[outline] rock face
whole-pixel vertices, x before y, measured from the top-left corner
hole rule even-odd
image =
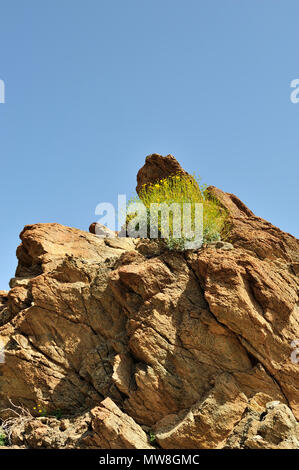
[[[0,409],[11,407],[9,400],[28,409],[33,415],[32,419],[16,423],[10,440],[13,445],[32,447],[149,448],[153,445],[163,448],[298,448],[299,391],[298,380],[298,364],[291,361],[292,341],[299,338],[298,273],[299,241],[256,216],[236,197],[213,187],[209,188],[230,213],[232,229],[228,243],[214,243],[198,250],[181,252],[169,251],[159,241],[122,238],[99,238],[93,234],[55,224],[39,224],[26,226],[21,234],[21,244],[17,251],[19,263],[9,292],[0,295],[0,340],[5,346],[5,363],[0,365]],[[37,417],[34,409],[38,404],[49,415],[60,410],[63,418]],[[10,413],[5,411],[1,418],[8,418]],[[155,442],[150,442],[150,435],[155,435]]]
[[[267,403],[265,411],[262,414],[258,411],[254,409],[248,409],[228,439],[226,444],[226,448],[275,449],[299,449],[299,425],[290,409],[284,404],[277,401]]]
[[[229,236],[229,240],[233,243],[235,247],[242,248],[247,252],[252,254],[262,260],[268,260],[285,263],[294,275],[299,275],[299,260],[298,239],[289,234],[282,231],[267,221],[254,215],[235,195],[224,192],[217,188],[210,186],[208,190],[227,210],[230,216],[231,226],[231,230]]]
[[[43,417],[25,421],[21,419],[14,423],[10,439],[20,448],[73,448],[90,449],[95,448],[110,449],[149,449],[153,448],[148,442],[148,436],[143,430],[135,421],[120,410],[111,399],[107,398],[100,403],[100,405],[79,416],[67,419],[59,419],[52,417]]]
[[[172,155],[168,155],[164,157],[158,154],[152,154],[147,156],[144,165],[137,174],[137,183],[136,192],[139,194],[142,187],[150,183],[154,183],[161,179],[163,179],[173,175],[179,174],[186,175],[190,176],[181,166],[178,162]]]
[[[8,292],[6,291],[0,290],[0,311],[2,311],[5,306],[6,306],[8,298]]]

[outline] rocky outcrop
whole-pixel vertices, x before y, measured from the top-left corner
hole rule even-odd
[[[11,401],[28,409],[32,416],[29,420],[19,422],[11,436],[11,444],[28,447],[148,448],[153,445],[163,448],[298,448],[299,389],[298,384],[298,364],[291,361],[292,341],[299,338],[298,291],[298,263],[299,241],[256,216],[234,196],[212,188],[215,195],[230,213],[232,228],[228,243],[219,242],[184,252],[168,251],[164,244],[155,240],[120,238],[100,238],[93,234],[55,224],[39,224],[26,226],[21,234],[21,244],[17,251],[18,267],[0,315],[0,339],[5,345],[5,363],[0,365],[0,409],[11,408]],[[39,405],[44,411],[45,417],[38,417],[34,410]],[[1,419],[9,419],[10,411],[4,411]],[[61,420],[50,416],[58,411],[62,415]]]
[[[145,163],[142,168],[138,171],[137,176],[137,181],[136,192],[139,194],[141,190],[144,185],[156,183],[158,181],[167,177],[179,174],[191,177],[181,166],[177,160],[171,155],[164,156],[157,154],[151,154],[146,157]]]
[[[9,320],[9,318],[8,309],[6,308],[8,304],[8,293],[9,292],[1,290],[3,291],[0,291],[0,327],[5,321]]]
[[[58,419],[54,417],[45,417],[28,420],[20,418],[16,419],[11,429],[10,440],[16,444],[19,448],[68,448],[93,449],[91,448],[113,449],[117,448],[124,449],[149,449],[153,448],[149,443],[148,436],[138,424],[131,418],[122,412],[111,399],[107,398],[100,403],[100,405],[81,415],[76,417],[65,419]]]
[[[106,226],[96,222],[93,223],[89,225],[89,232],[96,235],[101,238],[114,238],[119,235],[117,231],[113,231],[111,230],[107,227]]]
[[[8,292],[6,291],[0,290],[0,311],[2,311],[5,307],[7,303],[8,297]]]
[[[244,415],[227,440],[226,444],[226,448],[235,448],[240,449],[244,448],[255,449],[299,449],[299,425],[290,409],[285,404],[281,404],[278,400],[267,404],[265,409],[262,413],[256,409],[249,407]]]
[[[289,234],[282,231],[267,221],[254,215],[245,205],[242,201],[232,194],[224,192],[217,188],[210,186],[207,191],[217,199],[228,212],[230,219],[230,223],[229,240],[237,247],[242,248],[262,260],[268,260],[285,263],[286,267],[295,275],[299,275],[299,260],[298,239]]]

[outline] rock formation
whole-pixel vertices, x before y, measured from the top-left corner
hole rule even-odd
[[[93,223],[89,225],[89,232],[93,234],[95,234],[101,238],[115,238],[118,234],[118,232],[117,231],[113,231],[111,230],[107,227],[106,226],[96,222]]]
[[[21,245],[17,248],[18,265],[9,293],[0,293],[0,340],[5,346],[5,362],[0,365],[0,410],[21,405],[34,417],[25,419],[21,411],[11,430],[11,444],[22,447],[131,448],[271,448],[298,448],[299,391],[298,380],[299,365],[291,361],[292,341],[299,338],[298,274],[299,268],[299,241],[255,215],[235,196],[210,186],[210,191],[229,212],[231,225],[230,244],[214,243],[197,250],[181,252],[170,251],[156,240],[121,238],[99,238],[93,234],[55,224],[27,225],[21,233]],[[138,173],[138,186],[161,174],[144,168],[161,168],[168,157],[155,157],[160,163],[151,167],[152,158],[147,157],[146,165]],[[13,415],[9,410],[1,413],[3,421]],[[35,410],[39,404],[45,416],[39,417]]]
[[[6,306],[8,297],[8,292],[6,291],[0,290],[0,310],[1,310]]]
[[[191,177],[181,166],[178,162],[172,155],[168,155],[164,157],[158,154],[151,154],[146,157],[145,162],[142,168],[138,171],[137,176],[137,181],[136,192],[139,194],[143,186],[151,183],[155,183],[160,180],[168,177],[179,174]]]

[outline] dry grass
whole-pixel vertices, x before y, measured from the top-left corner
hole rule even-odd
[[[28,409],[23,406],[15,405],[10,398],[9,401],[12,407],[1,410],[1,414],[6,413],[12,414],[15,416],[11,416],[3,420],[1,427],[8,441],[8,445],[12,445],[11,438],[13,430],[17,426],[23,426],[34,418]]]

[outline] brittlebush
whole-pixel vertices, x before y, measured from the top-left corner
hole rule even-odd
[[[217,200],[208,193],[206,185],[200,184],[200,178],[193,176],[187,176],[183,174],[177,174],[161,180],[153,184],[144,185],[138,196],[133,198],[128,202],[142,202],[147,210],[147,219],[145,222],[148,228],[148,235],[150,222],[149,211],[152,203],[160,204],[165,203],[169,205],[177,202],[181,207],[181,214],[184,203],[191,203],[191,226],[194,230],[195,207],[195,203],[203,203],[203,242],[209,242],[219,240],[224,238],[228,231],[228,225],[227,221],[228,217],[227,213],[220,205]],[[173,227],[174,225],[173,214],[170,213],[169,226],[169,237],[166,241],[170,248],[183,248],[183,240],[173,239]],[[158,225],[159,233],[163,232],[160,219]],[[130,215],[127,220],[130,220],[134,215]],[[181,226],[182,224],[182,216],[181,218]]]

